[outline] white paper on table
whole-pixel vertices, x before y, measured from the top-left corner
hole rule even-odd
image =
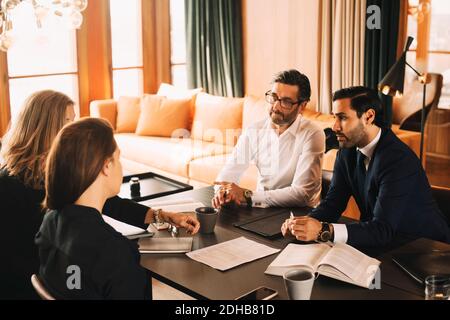
[[[139,203],[141,204],[152,207],[165,206],[170,205],[181,204],[192,203],[196,202],[193,198],[187,197],[184,198],[164,200],[162,200],[154,199],[141,202]]]
[[[195,203],[178,204],[162,206],[156,206],[151,208],[156,209],[162,209],[163,211],[170,212],[194,212],[196,208],[203,207],[204,207],[203,203],[199,202],[193,202]]]
[[[122,234],[124,236],[129,236],[144,233],[146,230],[143,229],[117,220],[110,217],[102,214],[103,220],[107,223],[112,227],[118,232]]]
[[[280,251],[280,249],[276,249],[248,239],[244,237],[240,237],[235,239],[197,250],[185,254],[192,259],[205,264],[219,270],[224,271],[245,263],[274,254]]]

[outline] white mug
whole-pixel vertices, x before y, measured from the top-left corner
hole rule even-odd
[[[299,268],[299,269],[290,270],[283,275],[284,280],[287,292],[290,300],[309,300],[311,296],[312,288],[314,283],[315,277],[314,273],[307,269],[303,269]]]

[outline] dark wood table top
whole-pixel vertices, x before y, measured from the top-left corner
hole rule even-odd
[[[277,254],[244,264],[223,272],[193,260],[183,254],[141,254],[141,265],[151,271],[153,277],[197,299],[232,300],[239,296],[260,286],[270,287],[278,291],[278,296],[274,299],[288,299],[286,291],[282,277],[263,274],[269,264],[276,258]],[[312,293],[311,299],[368,300],[393,299],[400,300],[423,299],[423,292],[417,289],[411,290],[409,280],[403,278],[399,281],[391,280],[401,276],[403,271],[393,265],[389,257],[382,257],[381,280],[381,289],[370,290],[329,278],[321,275],[315,281]],[[270,246],[282,249],[292,240],[285,239],[269,240],[247,231],[234,227],[233,223],[242,222],[263,215],[273,213],[277,210],[291,210],[284,208],[251,208],[236,208],[222,211],[219,215],[214,234],[207,235],[199,234],[194,236],[193,249],[194,250],[244,236],[248,238]],[[214,192],[212,187],[188,191],[157,199],[173,199],[189,197],[201,202],[206,206],[209,206]],[[308,209],[296,208],[292,210],[297,215],[306,214]],[[385,274],[389,273],[389,277]]]

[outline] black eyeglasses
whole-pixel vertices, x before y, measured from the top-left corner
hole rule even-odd
[[[279,98],[276,94],[269,90],[265,94],[265,100],[272,105],[276,103],[278,100],[280,103],[280,105],[283,109],[290,110],[292,109],[294,105],[302,103],[304,100],[293,101],[287,98]]]

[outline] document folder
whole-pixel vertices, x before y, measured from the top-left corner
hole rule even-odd
[[[239,223],[235,223],[234,226],[240,228],[244,230],[249,231],[270,239],[281,237],[281,227],[285,220],[290,217],[290,212],[286,210],[281,212],[278,212],[274,214],[261,217],[247,221]]]
[[[394,262],[414,279],[424,285],[425,278],[429,275],[445,275],[450,276],[450,251],[435,251],[437,252],[423,253],[402,253],[394,254],[392,258],[393,262]]]

